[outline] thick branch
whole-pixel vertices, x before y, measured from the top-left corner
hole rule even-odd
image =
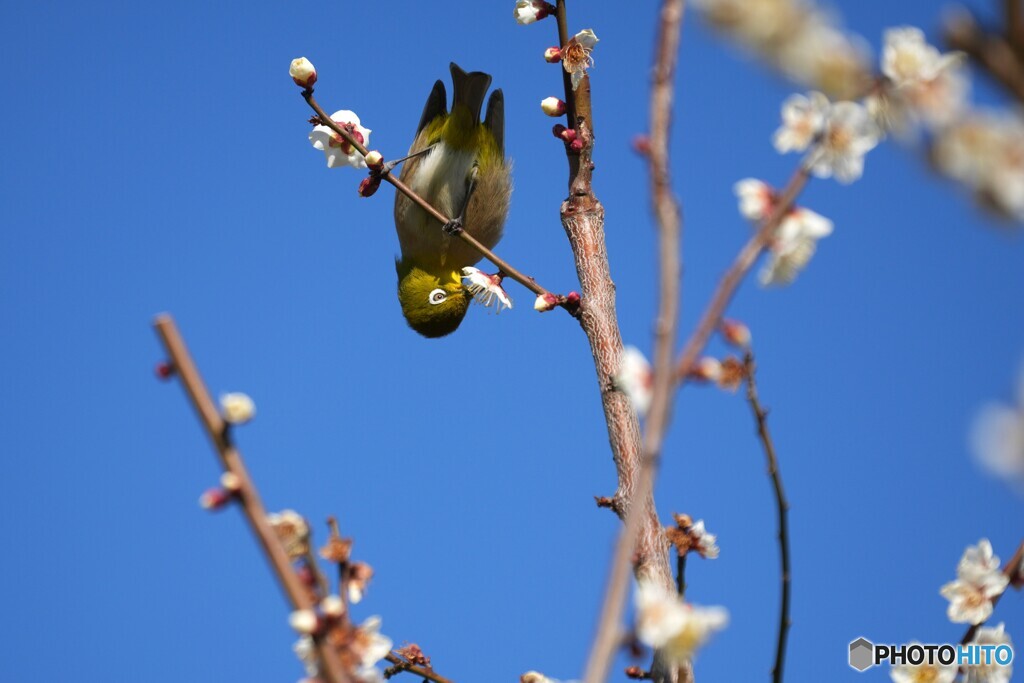
[[[455,234],[493,264],[503,273],[539,296],[551,295],[555,297],[559,305],[572,313],[574,308],[566,305],[566,298],[561,295],[555,295],[540,285],[531,277],[522,273],[482,244],[466,230],[461,230]],[[434,207],[392,173],[385,166],[385,170],[381,171],[381,178],[392,185],[414,203],[439,222],[438,230],[449,223],[450,219]],[[312,89],[304,89],[302,94],[308,104],[316,113],[321,123],[342,137],[364,157],[369,151],[364,145],[356,140],[349,132],[328,116],[314,98]]]
[[[156,318],[154,326],[166,350],[167,354],[216,450],[224,470],[235,475],[239,483],[237,497],[243,513],[294,610],[314,609],[313,599],[299,577],[277,535],[267,521],[265,509],[244,464],[241,454],[229,439],[228,425],[224,422],[203,381],[171,316],[164,313]],[[315,641],[324,675],[330,683],[348,683],[353,680],[345,670],[336,652],[318,637]]]
[[[769,474],[772,481],[776,502],[781,571],[781,602],[775,662],[772,671],[772,683],[782,683],[784,662],[788,632],[791,624],[790,617],[790,594],[791,586],[790,563],[790,548],[788,524],[788,516],[789,504],[785,494],[779,469],[775,448],[768,429],[767,420],[767,412],[760,403],[755,380],[756,367],[752,353],[748,352],[744,361],[747,384],[747,397],[757,424],[757,432],[765,453]]]
[[[626,595],[628,591],[630,559],[636,554],[636,576],[661,583],[670,589],[673,584],[653,497],[655,467],[670,415],[674,390],[673,356],[679,315],[681,211],[671,189],[668,152],[674,81],[684,0],[665,0],[661,9],[658,33],[656,63],[652,93],[650,170],[652,203],[659,233],[660,284],[659,311],[655,326],[654,395],[644,435],[641,453],[636,454],[634,441],[628,462],[617,457],[619,476],[616,508],[625,516],[625,526],[618,539],[597,632],[585,674],[586,683],[595,683],[606,680],[618,643]],[[589,192],[591,144],[586,144],[579,160],[577,177],[571,180],[571,188]],[[583,106],[589,107],[589,79],[584,79],[576,98],[578,131],[582,134],[588,124],[589,110],[584,115]],[[658,681],[676,681],[679,674],[656,656],[651,678]],[[564,23],[564,2],[559,2],[559,21]],[[592,135],[582,137],[586,141],[592,141]],[[584,177],[585,184],[576,184]]]

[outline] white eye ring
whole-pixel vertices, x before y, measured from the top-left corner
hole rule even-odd
[[[443,303],[447,299],[448,295],[443,289],[438,288],[431,291],[428,297],[428,302],[432,305],[437,305]]]

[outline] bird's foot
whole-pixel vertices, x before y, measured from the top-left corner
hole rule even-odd
[[[442,226],[443,233],[449,236],[455,236],[462,232],[464,228],[462,218],[455,218],[450,220]]]

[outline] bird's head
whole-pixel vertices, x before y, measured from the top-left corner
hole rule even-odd
[[[472,297],[462,284],[458,273],[453,271],[433,273],[416,265],[396,261],[396,269],[399,277],[398,296],[404,316],[409,326],[422,335],[429,338],[442,337],[456,330],[465,316]]]

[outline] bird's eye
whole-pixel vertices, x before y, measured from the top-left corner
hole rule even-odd
[[[447,298],[447,293],[442,289],[438,288],[431,291],[429,295],[428,300],[431,305],[437,305],[443,303]]]

